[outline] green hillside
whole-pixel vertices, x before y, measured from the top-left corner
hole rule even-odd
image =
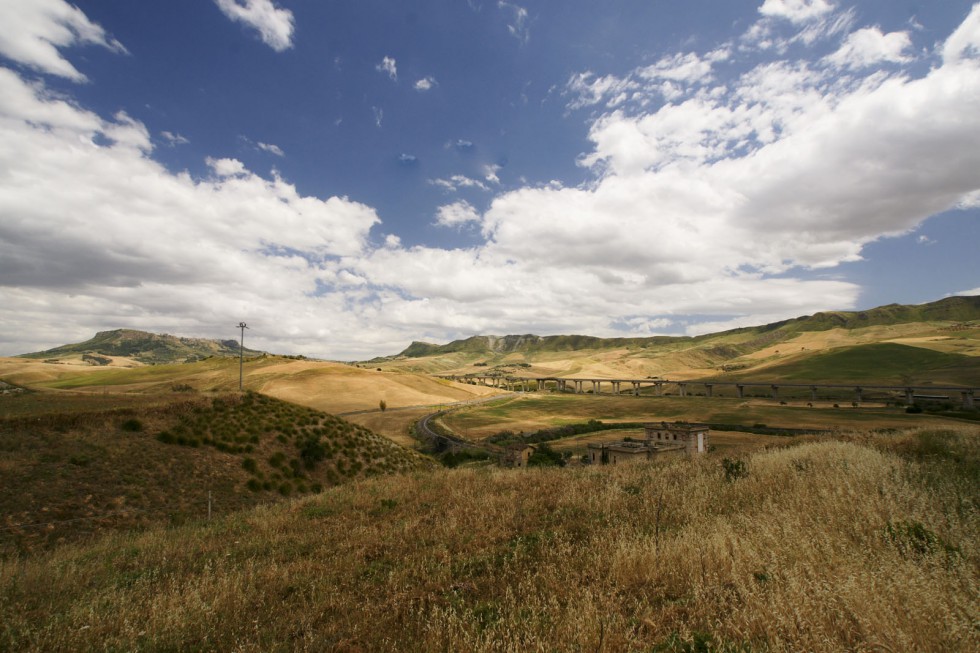
[[[945,353],[922,348],[892,343],[876,344],[848,347],[826,352],[819,352],[795,362],[768,367],[762,372],[766,379],[791,381],[834,382],[843,379],[849,382],[870,382],[899,385],[927,380],[931,382],[980,386],[980,357]]]
[[[91,339],[84,342],[66,345],[39,352],[24,354],[20,357],[36,359],[55,359],[72,356],[85,355],[92,357],[92,364],[99,364],[99,357],[126,357],[148,364],[198,361],[213,356],[240,356],[240,344],[235,339],[217,340],[160,335],[137,330],[119,329],[110,331],[99,332]],[[248,356],[260,355],[262,352],[246,348],[243,353]]]
[[[0,553],[13,548],[26,551],[108,530],[120,530],[206,518],[210,496],[213,514],[223,514],[301,494],[311,493],[358,478],[428,467],[428,460],[362,427],[318,411],[252,393],[214,397],[141,397],[141,405],[125,400],[128,396],[88,396],[33,393],[3,399],[8,417],[0,420],[0,515]]]
[[[413,358],[463,353],[479,356],[498,356],[517,353],[530,355],[555,352],[628,348],[661,348],[669,346],[703,347],[706,354],[718,360],[731,359],[788,339],[802,332],[827,330],[835,328],[858,329],[873,326],[905,324],[917,322],[966,322],[980,320],[980,296],[966,297],[951,297],[919,306],[889,305],[858,312],[824,312],[760,326],[743,328],[695,337],[602,338],[578,335],[540,336],[532,335],[476,336],[442,345],[420,342],[414,342],[396,357]]]

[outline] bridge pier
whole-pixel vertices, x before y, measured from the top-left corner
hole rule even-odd
[[[640,395],[640,382],[634,382],[632,383],[633,387],[633,396],[635,397],[639,397]]]
[[[771,384],[771,395],[773,400],[778,400],[779,398],[779,388],[777,385],[773,384],[772,386]]]
[[[739,398],[744,398],[744,385],[736,384],[736,390],[738,399]]]
[[[856,402],[860,404],[861,402],[862,404],[862,396],[863,398],[862,388],[858,386],[858,387],[855,388]]]
[[[658,380],[655,384],[656,392],[657,396],[658,396],[662,397],[664,393],[664,383],[659,381]]]
[[[961,393],[962,399],[962,405],[964,409],[968,410],[972,410],[975,406],[974,398],[974,394],[973,390],[966,390]]]
[[[914,404],[914,392],[913,388],[909,387],[905,389],[906,404],[910,405]]]
[[[612,382],[613,390],[613,394],[618,395],[620,394],[620,382],[618,381],[614,381]]]
[[[711,397],[713,396],[713,385],[707,383],[703,385],[705,385],[706,397],[710,398]]]
[[[817,386],[812,386],[810,387],[811,395],[811,401],[814,402],[817,400]]]
[[[678,383],[680,397],[686,397],[686,388],[687,384],[685,383]]]
[[[583,382],[580,380],[575,380],[574,382],[575,386],[575,390],[576,394],[583,394]]]

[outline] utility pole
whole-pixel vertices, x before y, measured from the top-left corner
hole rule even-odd
[[[243,391],[243,361],[244,339],[244,330],[248,328],[244,322],[240,322],[238,326],[241,330],[240,353],[240,392]]]

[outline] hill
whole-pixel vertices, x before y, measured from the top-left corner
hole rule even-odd
[[[24,354],[24,358],[52,360],[63,362],[81,362],[92,365],[102,365],[121,364],[114,359],[123,359],[122,363],[158,364],[180,362],[193,362],[215,356],[239,357],[240,343],[234,339],[218,340],[161,335],[130,329],[118,329],[98,333],[88,341],[60,346],[46,351]],[[256,356],[263,352],[246,348],[243,353],[247,356]]]
[[[879,382],[890,379],[894,385],[920,383],[924,381],[939,384],[946,383],[980,387],[980,357],[936,351],[930,349],[895,343],[879,343],[875,344],[838,348],[825,352],[818,352],[794,362],[782,363],[765,368],[765,378],[775,381],[797,381],[832,382],[843,378],[856,383]]]
[[[368,479],[289,502],[199,524],[109,537],[93,544],[70,546],[0,566],[0,650],[91,650],[496,651],[507,650],[658,651],[974,651],[980,648],[976,594],[980,538],[976,517],[978,455],[976,434],[928,430],[899,434],[867,434],[758,452],[739,460],[664,460],[651,465],[513,470],[463,469]]]
[[[398,371],[380,372],[376,369],[336,363],[266,355],[244,360],[244,388],[331,413],[377,409],[382,399],[390,409],[468,400],[495,393],[493,389],[457,383]],[[199,393],[230,392],[239,389],[239,361],[235,358],[214,357],[193,363],[168,364],[134,367],[95,367],[59,364],[24,358],[0,358],[0,380],[34,389],[94,393],[111,393],[172,394],[174,388]]]
[[[955,322],[980,320],[980,296],[968,297],[957,296],[918,306],[888,305],[862,312],[825,312],[755,327],[742,328],[696,337],[681,337],[661,336],[638,338],[602,338],[578,335],[540,336],[532,335],[476,336],[442,345],[438,345],[416,341],[396,356],[410,358],[465,352],[487,355],[498,354],[555,352],[591,349],[611,349],[627,347],[648,347],[682,343],[701,342],[734,335],[758,335],[781,331],[787,335],[809,331],[823,331],[836,328],[857,329],[871,326],[894,325],[918,322]]]
[[[324,413],[258,394],[212,396],[65,395],[54,393],[29,393],[3,399],[5,417],[1,419],[0,508],[0,552],[14,548],[22,552],[110,530],[123,530],[202,519],[301,494],[313,493],[354,479],[427,467],[428,460],[366,429]]]
[[[809,359],[819,353],[845,348],[887,343],[961,357],[953,363],[945,376],[950,383],[974,384],[980,372],[980,297],[952,297],[919,306],[890,305],[859,312],[829,312],[758,326],[693,337],[610,338],[606,339],[584,336],[478,336],[441,345],[416,342],[396,356],[374,361],[384,369],[398,369],[422,373],[487,374],[612,378],[641,378],[662,376],[676,379],[723,378],[786,372],[773,366],[790,365],[800,374],[792,378],[807,378],[851,382],[843,368],[828,376],[834,369],[814,358],[812,370],[808,370]],[[881,366],[877,380],[892,379],[895,363]],[[906,371],[920,375],[927,370],[918,368],[915,355],[903,359],[912,366]],[[882,355],[896,350],[880,349],[867,352]]]

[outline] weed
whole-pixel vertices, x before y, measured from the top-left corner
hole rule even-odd
[[[745,461],[738,459],[731,459],[726,457],[722,461],[722,465],[726,481],[731,482],[746,477],[748,474],[747,467]]]

